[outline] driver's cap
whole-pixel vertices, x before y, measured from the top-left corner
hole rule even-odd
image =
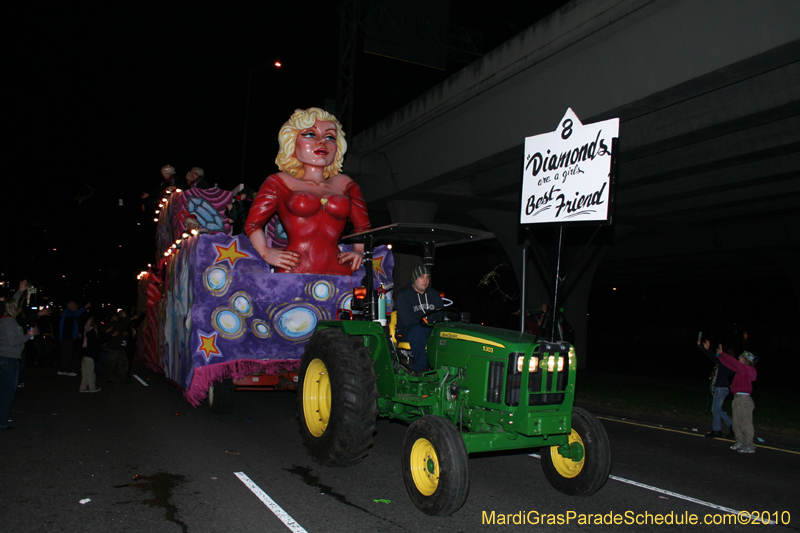
[[[431,274],[430,269],[426,266],[419,266],[414,268],[412,272],[412,282],[417,280],[420,277],[427,274],[429,277]]]

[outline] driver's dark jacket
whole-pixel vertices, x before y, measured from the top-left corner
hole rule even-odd
[[[420,318],[427,312],[434,309],[443,307],[443,302],[439,292],[429,286],[424,294],[418,293],[413,287],[413,282],[409,282],[397,295],[396,300],[396,308],[398,319],[398,327],[403,330],[420,323]]]

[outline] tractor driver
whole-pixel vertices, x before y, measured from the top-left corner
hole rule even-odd
[[[410,344],[413,356],[413,375],[418,375],[427,370],[428,361],[425,347],[431,328],[422,324],[421,320],[424,314],[434,309],[443,307],[443,302],[439,293],[431,287],[431,273],[428,266],[418,266],[412,272],[412,281],[398,293],[396,300],[397,318],[397,333]]]

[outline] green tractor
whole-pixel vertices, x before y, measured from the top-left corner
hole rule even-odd
[[[530,334],[472,324],[452,306],[430,312],[432,329],[426,347],[431,370],[414,377],[403,361],[410,348],[395,339],[392,325],[383,326],[379,323],[377,298],[371,286],[371,251],[377,243],[413,243],[423,247],[425,265],[432,266],[435,247],[490,238],[493,234],[455,226],[411,224],[395,224],[346,237],[349,242],[365,242],[367,300],[360,320],[320,321],[302,357],[297,392],[300,431],[307,451],[318,464],[329,466],[349,466],[362,460],[369,453],[379,416],[402,420],[410,424],[403,442],[403,477],[413,503],[428,515],[449,515],[461,508],[469,492],[468,453],[540,448],[544,474],[557,491],[570,495],[589,496],[601,488],[609,476],[611,461],[609,441],[603,427],[594,415],[573,405],[577,362],[573,347],[565,342],[545,342]]]

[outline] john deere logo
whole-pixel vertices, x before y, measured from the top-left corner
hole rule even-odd
[[[501,348],[505,348],[505,346],[499,343],[481,338],[468,335],[450,332],[440,332],[440,338],[459,340],[478,343],[482,344],[489,345]]]

